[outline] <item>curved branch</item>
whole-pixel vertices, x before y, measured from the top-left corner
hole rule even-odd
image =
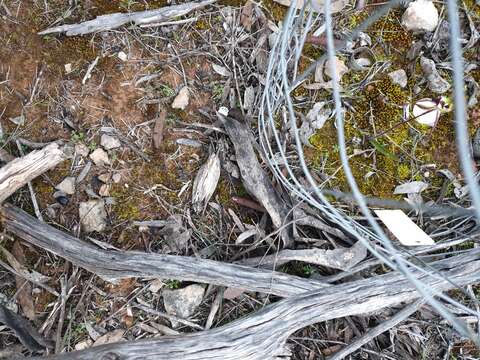
[[[325,287],[329,285],[320,281],[302,278],[278,272],[238,265],[191,257],[158,254],[133,251],[103,250],[65,233],[49,225],[39,221],[22,210],[6,203],[0,210],[5,228],[22,239],[30,243],[52,252],[85,269],[105,278],[156,277],[198,282],[230,287],[240,288],[250,291],[268,293],[284,297],[292,296],[308,291]]]

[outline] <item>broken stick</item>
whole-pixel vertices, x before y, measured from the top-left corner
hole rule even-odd
[[[60,149],[58,144],[53,143],[40,150],[35,150],[20,158],[11,161],[1,168],[0,169],[0,204],[16,191],[38,176],[53,168],[66,158],[64,152]]]

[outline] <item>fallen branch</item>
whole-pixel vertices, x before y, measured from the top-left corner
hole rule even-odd
[[[1,168],[0,169],[0,204],[16,191],[38,176],[51,169],[65,159],[65,155],[57,143],[53,143],[40,150],[35,150],[24,156],[11,161]]]
[[[149,278],[154,277],[206,283],[222,286],[240,288],[249,291],[268,293],[284,297],[292,296],[308,291],[325,287],[329,285],[320,281],[307,279],[272,271],[196,258],[131,251],[105,250],[84,242],[36,219],[20,209],[7,204],[0,209],[5,229],[22,239],[30,243],[52,252],[76,265],[105,278],[115,279],[137,277]]]
[[[98,16],[94,19],[80,23],[63,25],[49,28],[38,33],[39,35],[43,35],[55,33],[64,33],[68,36],[83,35],[96,32],[111,30],[129,23],[137,25],[141,25],[153,23],[160,23],[170,19],[185,15],[194,10],[198,9],[215,2],[217,0],[206,0],[198,2],[191,2],[178,5],[163,7],[158,9],[129,13],[116,13]]]
[[[354,266],[365,258],[367,254],[367,250],[360,242],[356,242],[351,248],[340,248],[331,250],[315,249],[291,250],[286,249],[274,254],[261,257],[251,258],[246,259],[238,263],[243,265],[267,267],[273,266],[277,267],[291,261],[299,261],[322,266],[343,270],[347,270]]]
[[[254,151],[252,135],[250,129],[244,124],[230,117],[224,118],[224,126],[234,146],[235,150],[236,158],[241,174],[242,181],[247,191],[258,200],[268,213],[275,227],[278,229],[282,227],[284,223],[289,221],[288,210],[285,203],[280,196],[275,190],[268,176],[262,169]],[[286,247],[292,245],[293,239],[288,233],[287,229],[281,232],[283,240]]]
[[[91,348],[81,351],[56,355],[46,358],[50,360],[120,359],[125,360],[141,359],[148,360],[167,360],[171,359],[196,360],[204,359],[215,360],[272,360],[283,353],[286,341],[293,332],[312,324],[342,317],[369,313],[416,300],[421,296],[402,274],[395,272],[349,283],[333,286],[326,289],[302,294],[270,305],[252,315],[212,330],[178,336],[168,336],[146,340],[109,344]],[[476,249],[467,254],[458,255],[430,264],[438,271],[438,275],[448,277],[449,281],[436,277],[427,279],[433,291],[446,291],[453,289],[456,285],[463,286],[480,281],[480,250]],[[421,274],[416,270],[412,270],[412,274],[425,281],[426,275]]]

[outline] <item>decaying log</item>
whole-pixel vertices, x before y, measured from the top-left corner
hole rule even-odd
[[[321,281],[306,279],[282,273],[240,265],[224,263],[210,260],[188,257],[131,251],[123,251],[108,249],[102,249],[67,234],[49,225],[42,222],[16,207],[8,204],[2,206],[0,211],[5,229],[30,243],[52,252],[65,259],[102,277],[115,279],[136,277],[149,278],[153,277],[186,281],[192,281],[230,287],[240,288],[250,291],[268,293],[284,297],[292,296],[304,292],[329,286]]]
[[[64,33],[68,36],[83,35],[91,33],[115,29],[126,24],[131,23],[138,25],[163,22],[172,18],[185,15],[194,10],[198,9],[215,2],[217,0],[206,0],[198,2],[192,2],[164,7],[158,9],[127,13],[116,13],[98,16],[94,19],[80,23],[63,25],[49,28],[38,33],[39,35],[43,35],[55,33]]]
[[[173,359],[194,360],[256,360],[275,359],[284,348],[286,340],[295,331],[309,325],[341,317],[364,314],[390,307],[414,301],[421,296],[404,276],[396,272],[386,274],[302,294],[282,300],[266,307],[254,314],[221,327],[211,330],[178,336],[167,336],[153,339],[104,345],[66,354],[55,355],[45,359],[54,360],[74,360],[105,359],[132,360],[136,359],[151,360],[168,360]],[[446,291],[453,288],[455,284],[462,286],[480,281],[480,249],[476,249],[467,254],[457,255],[432,264],[438,275],[448,277],[450,281],[435,277],[429,277],[428,282],[433,289],[440,291]],[[412,274],[424,280],[425,276],[414,270]]]
[[[38,176],[53,168],[66,158],[64,153],[56,143],[51,143],[42,149],[33,151],[22,157],[11,161],[1,168],[0,169],[0,204],[16,191]]]

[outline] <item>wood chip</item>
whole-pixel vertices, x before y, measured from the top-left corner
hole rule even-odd
[[[166,110],[162,109],[159,114],[157,118],[155,119],[155,123],[153,133],[153,144],[155,149],[159,149],[163,141],[164,125],[165,125],[166,115],[167,115]]]

